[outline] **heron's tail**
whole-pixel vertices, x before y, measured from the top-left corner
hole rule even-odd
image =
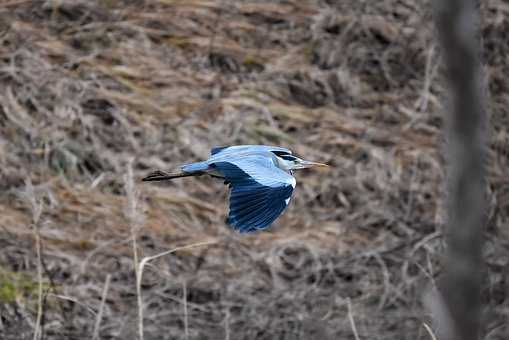
[[[170,173],[158,170],[151,173],[147,176],[142,179],[142,181],[159,181],[170,180],[176,178],[194,176],[198,176],[203,174],[199,172],[195,172],[191,173],[182,171],[178,172]]]

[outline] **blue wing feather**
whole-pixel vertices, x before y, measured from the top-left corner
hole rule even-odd
[[[230,210],[227,222],[235,229],[241,232],[250,232],[266,228],[283,212],[287,205],[287,200],[291,197],[293,190],[292,182],[294,179],[288,174],[276,167],[272,162],[269,155],[262,156],[258,155],[248,156],[239,159],[229,159],[228,161],[214,162],[213,164],[218,171],[231,183],[232,187],[230,198]]]
[[[263,214],[256,215],[249,219],[250,223],[254,229],[262,229],[266,226],[272,223],[280,214],[284,209],[286,205],[281,206],[281,204],[277,204],[276,206],[270,206],[265,209]]]
[[[263,201],[258,203],[251,206],[244,207],[244,209],[237,209],[231,212],[232,215],[234,215],[236,220],[240,223],[243,221],[248,221],[253,218],[257,216],[260,216],[260,212],[268,210],[267,208],[267,204],[266,200]]]
[[[272,223],[279,215],[279,211],[275,209],[271,209],[269,208],[264,215],[261,215],[253,219],[252,223],[254,228],[259,229],[263,229],[265,225]]]

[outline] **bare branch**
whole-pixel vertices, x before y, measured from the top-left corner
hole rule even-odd
[[[450,102],[450,113],[447,117],[447,146],[448,180],[447,184],[448,198],[448,222],[445,238],[447,246],[443,277],[439,283],[441,300],[431,304],[435,317],[442,316],[438,323],[437,335],[439,339],[478,339],[480,331],[480,300],[482,261],[482,227],[485,208],[484,187],[484,118],[482,94],[480,78],[479,41],[476,35],[477,21],[477,9],[475,0],[435,0],[433,4],[436,24],[442,46],[451,93]]]

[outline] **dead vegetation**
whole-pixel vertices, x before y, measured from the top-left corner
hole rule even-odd
[[[43,310],[40,323],[45,339],[110,338],[131,339],[138,335],[138,312],[131,232],[132,222],[136,217],[139,259],[181,246],[210,241],[213,245],[183,250],[147,263],[141,284],[145,339],[345,339],[428,339],[430,335],[422,323],[430,320],[421,307],[421,295],[440,273],[443,217],[442,104],[443,85],[439,52],[433,38],[429,4],[413,0],[355,1],[310,1],[152,0],[66,1],[9,1],[0,3],[0,225],[0,334],[2,339],[33,339],[38,312],[37,251],[32,225],[33,216],[23,194],[27,177],[33,182],[33,199],[43,205],[38,227],[41,247]],[[123,181],[131,158],[136,179],[155,168],[172,168],[190,160],[207,157],[211,145],[261,143],[287,146],[303,157],[329,163],[335,168],[327,172],[303,172],[296,175],[299,185],[289,208],[270,230],[250,236],[238,235],[223,226],[227,208],[227,191],[221,182],[205,178],[176,181],[164,186],[136,184],[138,210],[133,217]],[[483,294],[485,339],[503,339],[507,331],[508,307],[506,273],[509,259],[507,226],[509,213],[507,80],[509,47],[505,37],[509,25],[508,6],[497,0],[482,5],[485,72],[489,81],[490,149],[487,157],[490,204],[485,252],[487,263]]]

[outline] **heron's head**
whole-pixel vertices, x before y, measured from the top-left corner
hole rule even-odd
[[[308,168],[315,167],[328,167],[328,165],[326,164],[304,160],[292,155],[281,155],[283,156],[279,156],[280,162],[281,165],[288,170],[292,170]]]

